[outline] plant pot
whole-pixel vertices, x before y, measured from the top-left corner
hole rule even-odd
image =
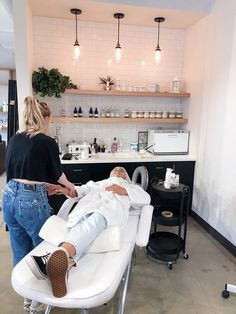
[[[103,89],[104,87],[104,90],[109,91],[111,90],[111,85],[104,85]]]

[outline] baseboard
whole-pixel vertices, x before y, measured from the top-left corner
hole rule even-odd
[[[212,227],[204,220],[197,214],[193,211],[191,211],[190,214],[191,217],[197,222],[214,238],[224,247],[234,256],[236,256],[236,246],[235,246]]]

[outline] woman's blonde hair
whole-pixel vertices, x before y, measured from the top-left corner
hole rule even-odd
[[[24,105],[22,113],[22,122],[24,131],[31,137],[32,137],[39,133],[44,133],[45,122],[45,118],[51,116],[51,111],[47,104],[46,103],[37,101],[34,97],[27,96],[24,101]]]

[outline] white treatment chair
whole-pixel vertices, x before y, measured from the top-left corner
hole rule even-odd
[[[81,259],[77,262],[77,266],[72,268],[69,273],[67,295],[62,298],[57,298],[53,296],[48,279],[44,280],[40,280],[36,279],[30,270],[26,262],[26,257],[17,264],[13,270],[11,279],[14,290],[23,297],[31,299],[49,305],[44,313],[48,314],[53,307],[70,308],[76,308],[81,309],[81,313],[85,314],[89,313],[89,309],[95,307],[105,304],[113,298],[117,289],[121,282],[123,287],[120,299],[118,313],[120,314],[124,313],[126,295],[131,265],[132,254],[134,250],[135,244],[140,247],[145,247],[148,241],[152,218],[153,206],[147,205],[140,210],[130,209],[130,214],[128,223],[124,229],[119,233],[114,233],[115,236],[110,236],[108,240],[114,238],[115,243],[106,243],[101,250],[106,251],[106,245],[111,246],[111,251],[100,253],[91,253],[97,251],[96,242],[101,235],[102,238],[104,232],[109,232],[108,228],[101,233]],[[53,250],[56,246],[45,240],[31,251],[29,255],[42,255]],[[50,218],[57,220],[61,223],[67,216],[72,204],[74,203],[74,199],[68,199],[63,204],[57,216],[53,216]],[[137,167],[132,178],[135,180],[141,175],[141,183],[144,188],[147,188],[148,174],[145,167]],[[58,233],[56,226],[51,225],[52,233],[58,242],[61,240],[56,238]],[[120,242],[116,240],[120,237]],[[112,248],[113,244],[117,248]],[[102,243],[104,239],[100,239]],[[119,242],[118,246],[116,242]]]

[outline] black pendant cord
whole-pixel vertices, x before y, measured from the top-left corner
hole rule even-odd
[[[158,34],[157,45],[156,49],[159,50],[160,50],[159,42],[160,36],[160,22],[158,22]]]
[[[82,12],[81,10],[76,8],[72,8],[70,11],[71,13],[75,15],[76,33],[76,37],[75,41],[74,46],[79,46],[77,32],[78,25],[77,16],[81,14]]]
[[[118,18],[118,36],[117,47],[121,46],[120,45],[119,41],[120,27],[120,18]]]
[[[75,44],[78,44],[77,35],[77,14],[75,14],[76,20],[76,39]]]
[[[158,35],[157,40],[157,48],[160,49],[159,40],[160,42],[160,23],[158,23],[157,34]]]
[[[117,43],[115,48],[121,48],[119,40],[120,38],[120,19],[124,18],[124,14],[122,13],[116,13],[112,16],[114,16],[114,18],[118,19],[118,30]]]

